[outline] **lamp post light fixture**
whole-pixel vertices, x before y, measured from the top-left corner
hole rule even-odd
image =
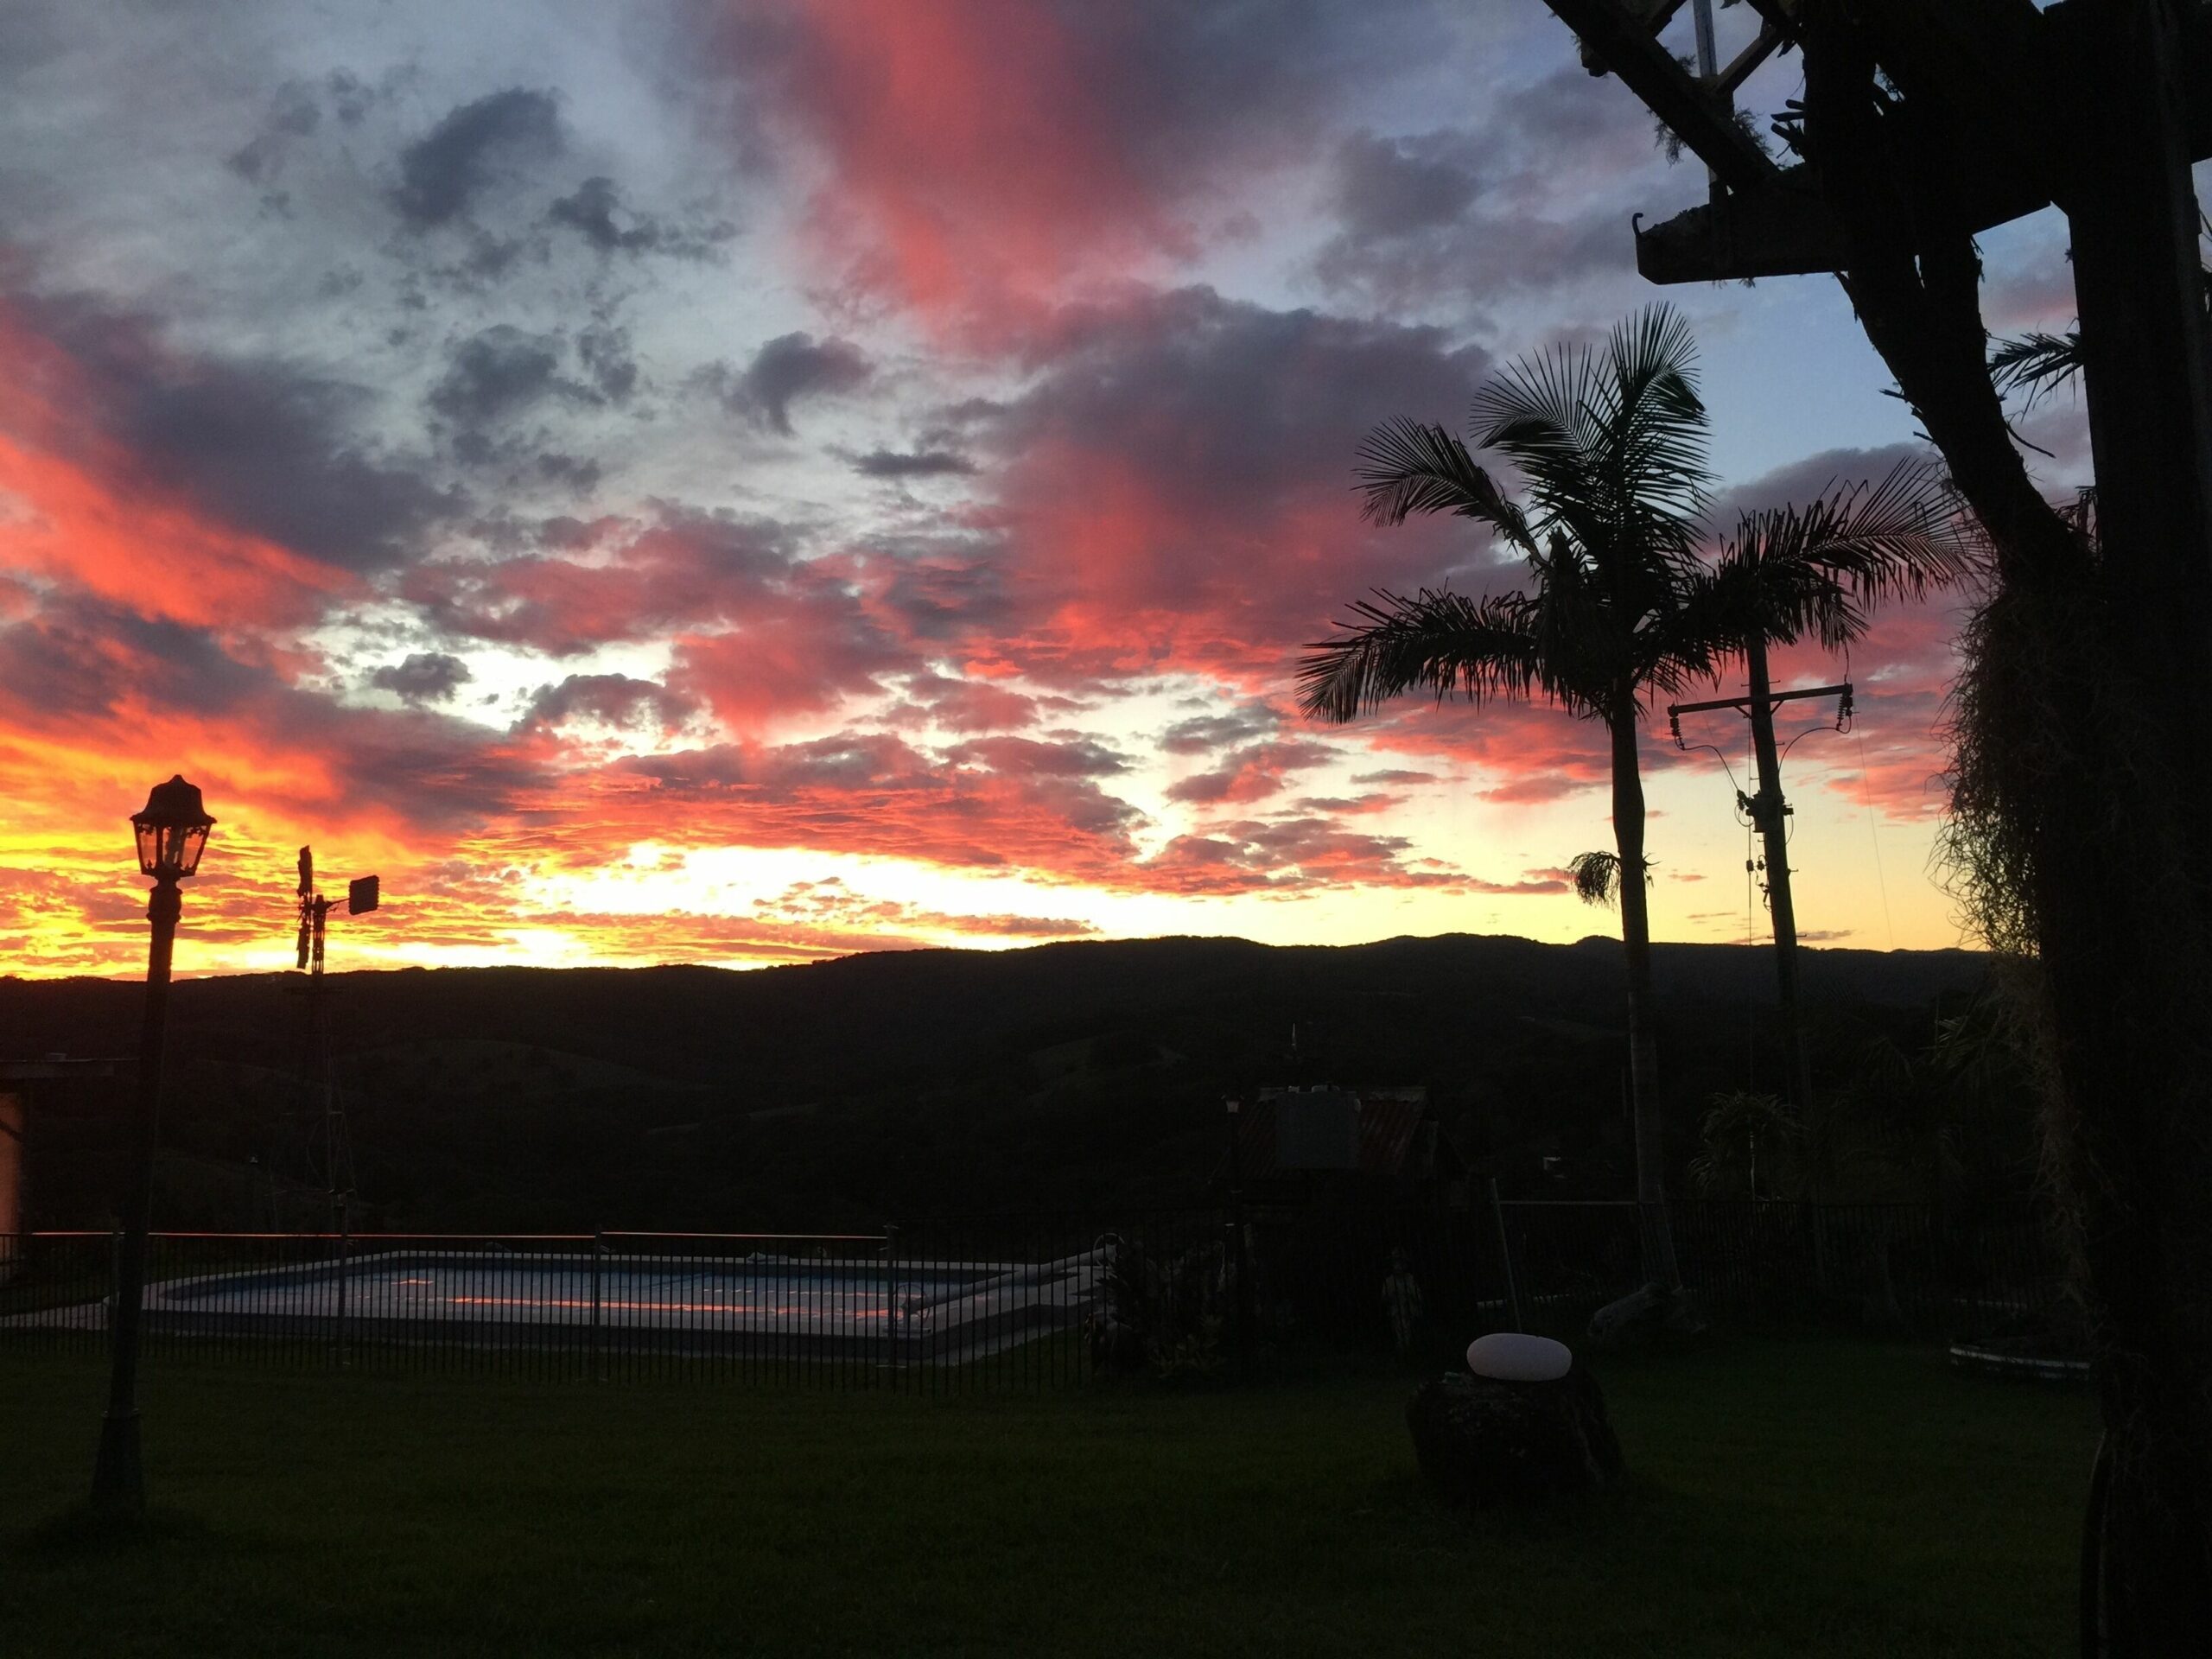
[[[144,1495],[136,1382],[162,1083],[161,1074],[174,938],[182,905],[177,882],[194,875],[214,821],[205,811],[200,791],[178,775],[151,790],[145,809],[131,817],[141,871],[154,881],[149,907],[151,931],[130,1163],[121,1217],[124,1232],[118,1260],[111,1326],[111,1392],[96,1460],[92,1494],[95,1505],[143,1509]]]

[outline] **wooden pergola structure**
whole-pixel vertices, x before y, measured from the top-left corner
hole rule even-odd
[[[1746,0],[1760,20],[1757,40],[1708,75],[1685,68],[1658,39],[1686,0],[1545,0],[1580,38],[1592,73],[1616,74],[1712,171],[1713,200],[1636,233],[1638,270],[1656,283],[1676,283],[1827,272],[1840,275],[1883,351],[1895,361],[1869,269],[1885,259],[1912,258],[2056,203],[2069,219],[2101,513],[2118,543],[2164,544],[2183,560],[2188,589],[2212,597],[2212,382],[2197,245],[2200,218],[2190,168],[2212,155],[2212,5],[2187,0]],[[1871,112],[1824,147],[1805,129],[1817,65],[1842,19],[1850,41],[1827,56],[1872,53],[1876,92]],[[1738,121],[1733,95],[1769,56],[1789,49],[1808,52],[1807,99],[1775,123],[1789,156],[1777,161]],[[1881,199],[1871,200],[1865,174],[1879,166]]]
[[[2069,37],[2086,0],[2069,0],[2042,11],[2030,0],[1864,0],[1856,9],[1878,32],[1881,71],[1897,93],[1885,113],[1886,139],[1909,163],[1925,215],[1984,231],[2065,200],[2065,124],[2049,118],[2082,67]],[[1638,270],[1655,283],[1675,283],[1839,271],[1849,264],[1849,245],[1815,168],[1802,159],[1777,162],[1736,119],[1733,95],[1770,56],[1797,46],[1806,0],[1747,0],[1761,21],[1758,37],[1710,76],[1683,67],[1658,39],[1687,0],[1546,0],[1551,10],[1577,33],[1592,73],[1614,73],[1711,169],[1719,188],[1712,202],[1637,232]],[[2212,17],[2201,5],[2175,4],[2173,29],[2158,35],[2183,113],[2188,159],[2212,157]]]

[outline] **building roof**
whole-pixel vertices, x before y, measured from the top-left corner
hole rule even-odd
[[[1282,1166],[1279,1133],[1280,1102],[1294,1095],[1345,1100],[1356,1111],[1357,1168],[1359,1173],[1387,1177],[1420,1177],[1433,1173],[1435,1135],[1421,1133],[1429,1118],[1425,1089],[1338,1090],[1319,1089],[1309,1090],[1267,1090],[1242,1106],[1236,1131],[1240,1176],[1248,1182],[1304,1171]]]

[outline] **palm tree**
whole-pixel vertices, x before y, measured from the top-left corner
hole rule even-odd
[[[1810,506],[1788,506],[1744,514],[1713,569],[1696,578],[1683,608],[1713,652],[1745,663],[1758,791],[1743,802],[1763,838],[1793,1098],[1802,1113],[1815,1104],[1799,1007],[1796,925],[1769,666],[1769,648],[1813,638],[1829,651],[1845,651],[1866,633],[1871,606],[1883,599],[1917,599],[1965,578],[1975,567],[1973,554],[1939,467],[1908,461],[1877,484],[1834,486]]]
[[[1685,610],[1703,573],[1697,554],[1707,493],[1705,410],[1695,386],[1694,340],[1679,313],[1660,304],[1616,327],[1604,352],[1558,348],[1517,362],[1477,397],[1471,423],[1476,447],[1504,454],[1526,478],[1527,509],[1512,501],[1459,440],[1441,428],[1403,419],[1377,429],[1363,445],[1358,478],[1370,521],[1395,525],[1414,513],[1450,513],[1485,523],[1523,556],[1530,580],[1526,589],[1472,599],[1446,591],[1380,594],[1354,607],[1359,620],[1337,639],[1313,645],[1300,670],[1300,702],[1309,715],[1344,722],[1416,687],[1477,702],[1541,698],[1608,729],[1616,865],[1628,980],[1630,1084],[1647,1277],[1670,1290],[1681,1284],[1665,1214],[1638,727],[1649,698],[1710,675],[1719,658]]]
[[[1486,523],[1523,556],[1532,581],[1527,589],[1472,600],[1446,591],[1377,594],[1345,634],[1313,647],[1300,671],[1301,703],[1310,715],[1345,721],[1414,687],[1474,701],[1542,698],[1609,730],[1616,850],[1575,860],[1575,887],[1586,902],[1619,904],[1629,981],[1630,1075],[1648,1272],[1656,1283],[1679,1285],[1664,1204],[1638,726],[1654,693],[1673,693],[1741,657],[1750,671],[1761,786],[1756,813],[1768,827],[1781,988],[1800,1106],[1811,1102],[1797,1009],[1795,942],[1766,650],[1810,637],[1839,650],[1863,635],[1872,604],[1955,581],[1970,565],[1936,468],[1908,463],[1878,485],[1836,487],[1811,505],[1745,513],[1712,567],[1698,557],[1706,527],[1705,411],[1695,388],[1693,340],[1680,315],[1661,304],[1618,327],[1604,353],[1557,350],[1516,364],[1476,399],[1474,443],[1515,461],[1528,481],[1529,509],[1514,503],[1457,438],[1440,428],[1403,419],[1378,429],[1362,448],[1359,478],[1370,521],[1395,525],[1414,513],[1447,512]]]

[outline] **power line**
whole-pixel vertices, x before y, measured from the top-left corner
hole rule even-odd
[[[1863,731],[1852,733],[1856,741],[1860,758],[1859,777],[1863,804],[1866,809],[1873,852],[1878,886],[1890,949],[1895,950],[1897,944],[1886,890],[1876,815],[1872,799],[1871,781],[1866,756]]]

